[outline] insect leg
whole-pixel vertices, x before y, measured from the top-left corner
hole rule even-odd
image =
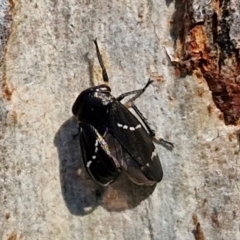
[[[100,53],[98,46],[97,39],[95,39],[94,42],[96,46],[97,55],[99,63],[102,69],[102,75],[104,82],[108,82],[109,81],[106,69],[105,69],[101,54]]]
[[[172,150],[174,146],[171,142],[167,141],[162,138],[157,139],[155,136],[155,131],[152,129],[147,121],[147,120],[142,114],[135,104],[134,105],[134,101],[146,90],[146,88],[154,81],[149,79],[147,83],[144,87],[143,89],[133,91],[121,94],[117,99],[119,101],[120,101],[127,96],[134,94],[136,95],[127,101],[124,105],[129,108],[132,108],[135,112],[140,118],[147,129],[154,142],[161,144],[167,148],[171,150]]]
[[[135,100],[142,94],[143,94],[146,89],[153,81],[149,79],[147,83],[144,87],[144,88],[138,90],[132,91],[125,93],[122,94],[118,97],[117,98],[118,101],[120,101],[127,96],[134,94],[136,95],[134,96],[130,99],[124,104],[127,108],[133,108],[136,113],[140,118],[146,127],[149,132],[150,136],[153,137],[155,136],[155,134],[154,130],[152,130],[147,122],[147,120],[142,114],[139,110],[134,103]]]
[[[148,131],[150,136],[151,136],[154,141],[155,142],[161,144],[167,148],[171,150],[172,150],[174,146],[173,143],[170,142],[165,140],[162,138],[157,139],[155,136],[155,131],[152,129],[151,128],[148,122],[147,121],[147,120],[142,114],[135,104],[133,102],[132,104],[132,108],[140,118],[146,127]]]
[[[170,142],[163,139],[164,138],[158,138],[158,140],[155,136],[155,131],[152,129],[147,121],[147,120],[142,114],[135,104],[133,102],[132,104],[132,108],[140,118],[144,124],[148,131],[150,136],[151,136],[154,142],[158,143],[171,150],[172,150],[174,146],[173,143]]]
[[[141,89],[128,92],[122,94],[116,98],[119,101],[123,100],[126,97],[130,95],[131,95],[135,94],[134,98],[133,96],[130,100],[129,99],[127,103],[134,102],[139,96],[140,98],[140,95],[144,93],[146,89],[146,88],[154,81],[149,79],[146,85]]]
[[[144,124],[148,131],[150,136],[153,137],[155,136],[155,131],[152,129],[147,121],[147,120],[140,111],[134,103],[133,102],[131,106],[132,108],[140,118]]]
[[[158,138],[158,139],[154,137],[153,136],[153,141],[158,144],[160,144],[167,148],[169,150],[173,150],[174,146],[175,145],[171,142],[167,141],[162,138]]]

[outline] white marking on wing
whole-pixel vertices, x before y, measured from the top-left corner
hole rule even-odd
[[[133,131],[137,129],[141,128],[141,124],[139,124],[135,127],[131,126],[130,127],[126,125],[120,124],[122,123],[117,123],[118,128],[119,127],[122,127],[124,129],[130,129],[128,130]]]
[[[157,152],[155,148],[153,152],[152,153],[151,158],[153,161],[154,157],[158,156],[157,155]]]
[[[134,128],[136,129],[141,128],[141,125],[139,124]]]
[[[89,168],[92,162],[93,161],[88,161],[86,165],[87,167],[88,168]]]
[[[108,89],[104,87],[99,89],[103,90],[101,91],[106,91]]]

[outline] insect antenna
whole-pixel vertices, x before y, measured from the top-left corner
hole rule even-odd
[[[102,57],[99,50],[97,41],[97,37],[94,41],[94,42],[96,46],[97,55],[99,63],[102,69],[102,73],[103,81],[107,83],[109,82],[109,81],[106,69],[105,68],[102,58]]]
[[[136,95],[134,96],[130,99],[128,100],[126,104],[127,104],[127,105],[132,103],[133,102],[143,94],[147,88],[147,87],[154,81],[149,79],[146,85],[141,89],[128,92],[124,93],[117,97],[117,100],[120,101],[124,99],[126,97],[130,95]]]

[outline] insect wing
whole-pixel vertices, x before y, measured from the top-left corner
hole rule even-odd
[[[118,177],[120,164],[118,162],[111,154],[107,143],[94,127],[89,124],[85,123],[80,123],[79,125],[80,143],[82,154],[83,161],[86,168],[89,174],[95,182],[101,185],[105,186],[111,183]]]
[[[146,177],[143,173],[142,170],[142,166],[137,163],[121,145],[117,139],[113,137],[113,135],[109,133],[108,133],[104,135],[104,138],[107,142],[111,150],[111,154],[117,159],[121,167],[121,168],[126,174],[131,181],[138,185],[153,185],[157,182],[155,180],[151,180]]]
[[[110,128],[114,137],[117,139],[125,151],[125,162],[126,166],[122,168],[124,168],[130,177],[133,173],[134,169],[137,170],[137,164],[141,172],[150,180],[159,182],[162,178],[163,174],[161,164],[157,153],[150,136],[146,130],[135,116],[122,104],[116,100],[111,103],[110,109],[109,120]],[[137,172],[135,175],[139,175]],[[127,157],[126,152],[129,156]]]

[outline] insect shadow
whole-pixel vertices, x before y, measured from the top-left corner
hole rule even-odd
[[[122,211],[136,207],[142,201],[148,198],[154,190],[156,186],[138,186],[133,183],[122,173],[117,180],[108,187],[103,187],[92,181],[85,169],[81,155],[78,132],[78,126],[75,118],[72,117],[65,122],[64,122],[57,132],[54,138],[54,145],[57,147],[59,159],[59,169],[62,194],[66,205],[70,212],[75,215],[81,215],[83,216],[91,213],[100,205],[109,211]]]

